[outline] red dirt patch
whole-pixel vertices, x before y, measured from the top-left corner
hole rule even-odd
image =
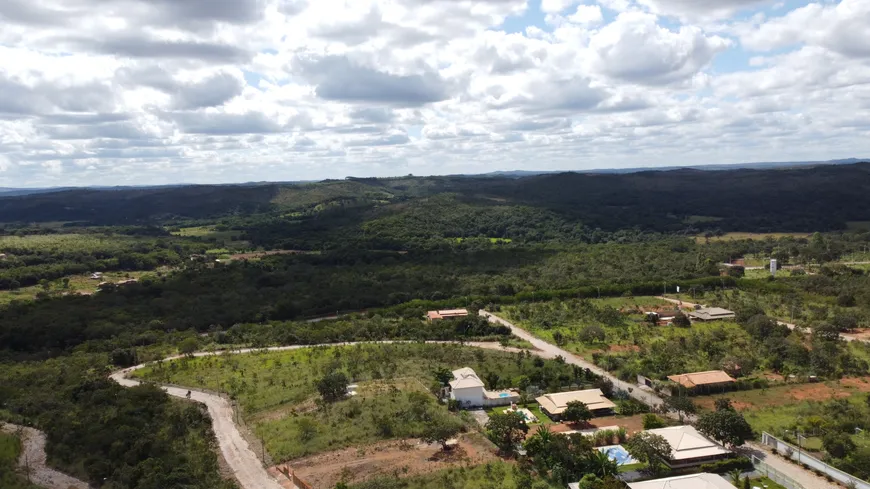
[[[859,340],[870,340],[870,328],[857,328],[847,333],[842,335],[844,336],[852,338]]]
[[[289,465],[295,470],[296,475],[316,489],[330,489],[342,481],[349,484],[356,483],[381,475],[390,475],[408,477],[427,473],[457,466],[470,466],[482,464],[497,458],[492,447],[479,440],[467,436],[462,438],[459,445],[449,452],[443,452],[439,444],[431,445],[423,443],[418,440],[388,441],[361,447],[355,447],[316,455],[292,461]],[[279,475],[279,480],[284,478]]]
[[[851,394],[847,392],[838,391],[824,384],[804,384],[789,390],[788,395],[790,395],[792,399],[799,400],[822,400],[836,398],[850,397]]]
[[[855,388],[862,392],[870,392],[870,377],[862,377],[860,378],[845,378],[840,381],[842,385],[849,387]]]

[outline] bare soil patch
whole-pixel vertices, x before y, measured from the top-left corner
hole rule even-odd
[[[847,333],[842,335],[844,336],[852,338],[859,340],[870,340],[870,328],[857,328]]]
[[[408,477],[459,466],[470,466],[482,464],[497,458],[493,448],[481,440],[477,440],[472,436],[464,436],[457,447],[445,453],[438,444],[426,444],[418,440],[389,441],[320,454],[292,461],[292,466],[296,474],[315,489],[332,489],[338,482],[355,483],[381,475],[393,475],[399,477]],[[275,472],[275,467],[269,472]]]

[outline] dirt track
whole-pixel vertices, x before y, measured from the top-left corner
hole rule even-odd
[[[212,427],[218,441],[222,455],[243,489],[282,489],[288,487],[287,482],[282,480],[281,483],[271,476],[239,431],[233,420],[234,412],[228,401],[217,395],[191,389],[191,399],[206,405],[212,420]],[[403,341],[384,341],[382,342],[342,343],[323,345],[298,345],[260,349],[243,349],[226,352],[200,352],[192,355],[198,357],[217,355],[228,353],[238,354],[259,351],[282,351],[320,346],[348,346],[356,344],[374,344],[407,343]],[[125,377],[131,372],[146,366],[142,364],[113,373],[110,377],[121,385],[127,387],[137,386],[141,382]],[[496,343],[468,342],[464,345],[482,348],[514,352],[522,351],[514,348],[505,348]],[[175,397],[185,398],[188,390],[176,387],[162,386],[165,391]],[[181,354],[163,359],[170,360],[181,358]],[[426,343],[445,344],[456,342],[433,342]]]
[[[34,484],[47,489],[86,489],[90,487],[87,483],[50,468],[46,466],[45,440],[45,434],[32,428],[3,423],[0,427],[4,432],[15,434],[21,432],[22,452],[18,462],[22,468],[27,467],[30,472],[30,479]]]

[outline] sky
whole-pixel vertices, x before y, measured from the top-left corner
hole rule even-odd
[[[167,184],[305,180],[342,177],[482,173],[498,170],[571,170],[776,161],[801,161],[870,156],[870,0],[179,0],[1,0],[0,9],[0,187]]]

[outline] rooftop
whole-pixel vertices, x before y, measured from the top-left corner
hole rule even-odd
[[[630,483],[627,485],[631,489],[734,489],[734,486],[730,484],[727,480],[716,474],[702,473],[647,481]]]
[[[467,367],[459,369],[453,371],[454,380],[450,381],[451,388],[456,389],[479,387],[485,387],[485,385],[478,377],[473,369]]]
[[[701,319],[714,319],[731,317],[736,316],[734,312],[729,310],[717,307],[713,307],[709,308],[703,308],[693,311],[688,312],[689,316]]]
[[[678,383],[687,388],[693,388],[699,386],[715,384],[736,382],[733,378],[725,372],[720,369],[715,371],[711,371],[694,373],[690,373],[668,376],[671,381]]]
[[[446,310],[428,311],[426,316],[430,319],[441,319],[455,317],[461,317],[468,316],[469,312],[465,309],[449,309],[451,310]]]
[[[704,457],[708,457],[727,454],[731,452],[698,432],[694,427],[686,425],[650,430],[646,430],[646,432],[661,436],[667,440],[673,450],[671,458],[672,461],[681,461]],[[668,486],[657,486],[660,487],[670,487]]]
[[[565,411],[569,402],[578,401],[586,405],[591,410],[612,409],[617,406],[604,396],[600,389],[590,389],[588,390],[576,391],[552,394],[547,394],[536,399],[539,404],[551,414],[558,415]]]

